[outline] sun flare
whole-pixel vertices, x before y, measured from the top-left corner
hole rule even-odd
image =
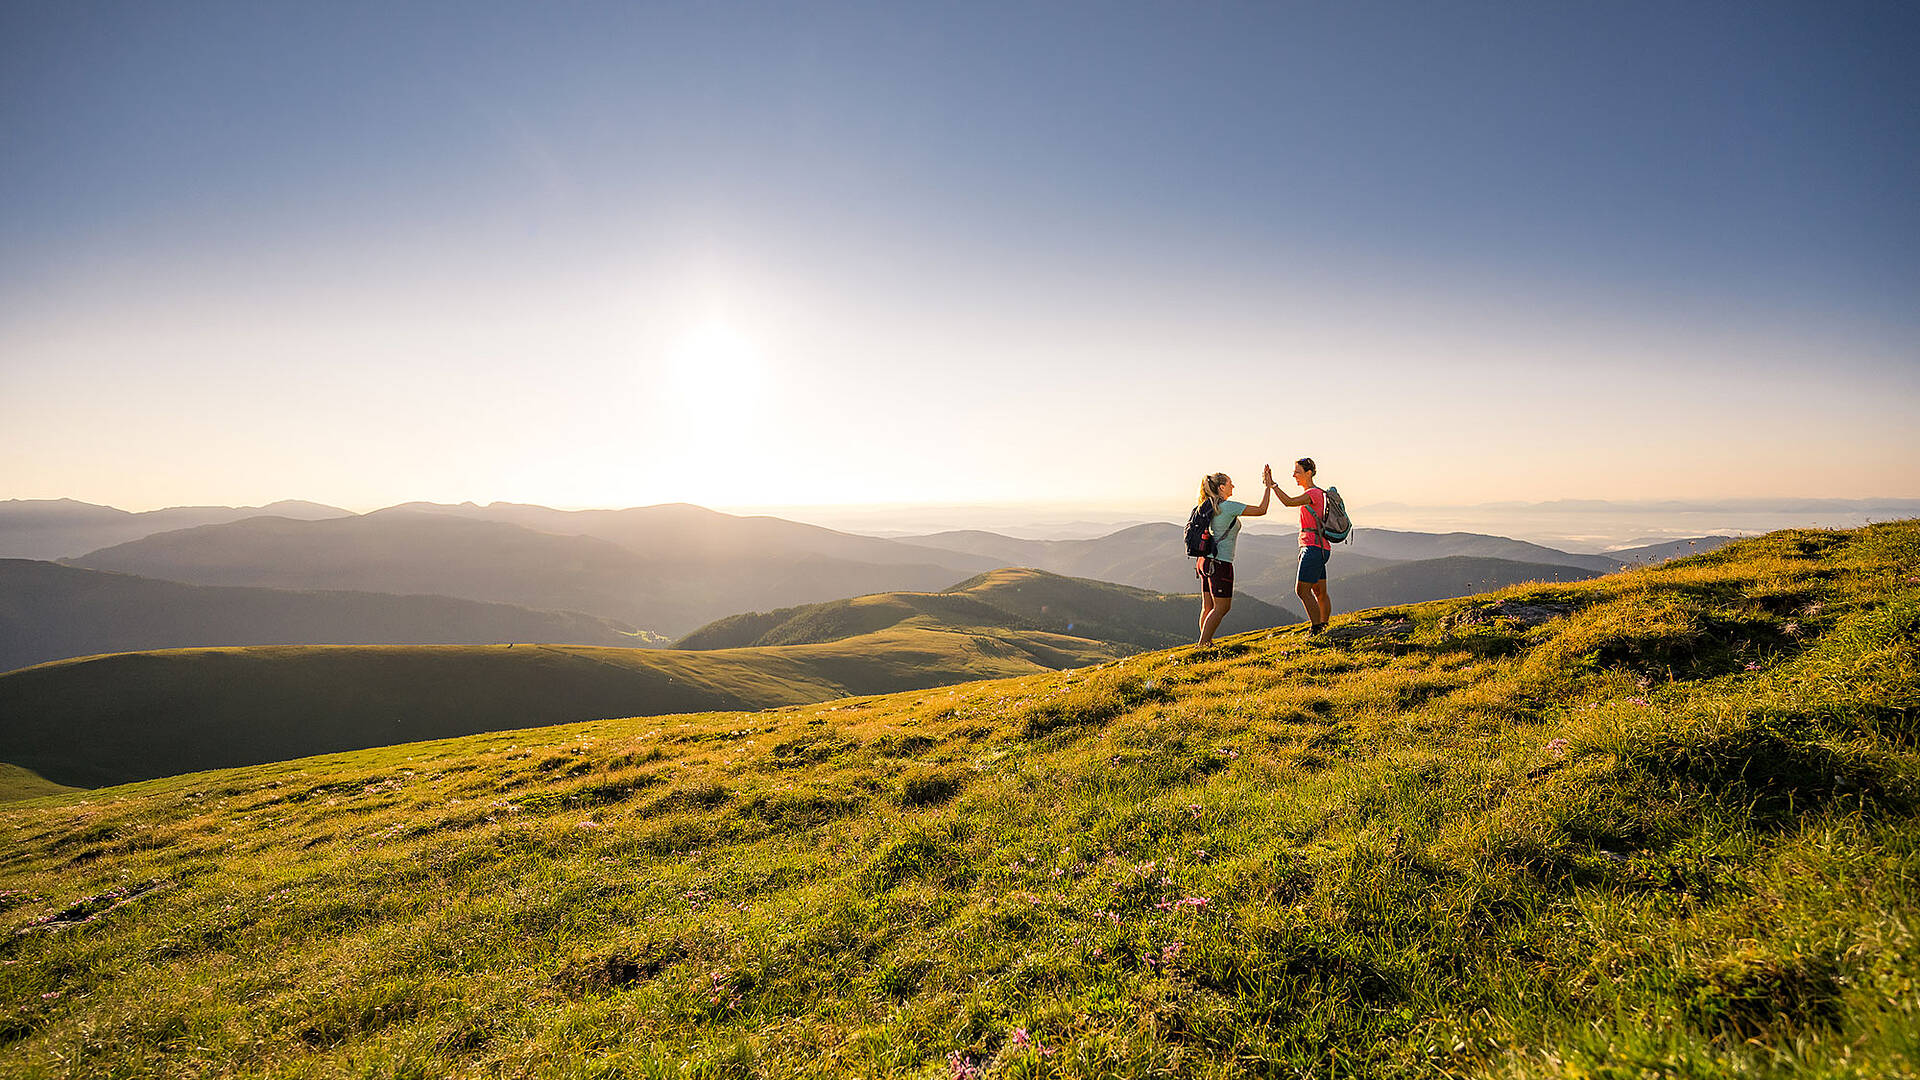
[[[752,337],[732,322],[719,319],[707,319],[690,327],[675,340],[668,350],[667,374],[670,385],[683,394],[722,390],[731,397],[756,393],[765,381],[766,367],[763,351]]]

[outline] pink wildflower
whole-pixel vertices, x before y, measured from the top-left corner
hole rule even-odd
[[[1024,1049],[1029,1045],[1030,1039],[1028,1030],[1024,1027],[1019,1027],[1012,1032],[1011,1039],[1014,1047]]]
[[[1547,753],[1557,758],[1565,756],[1569,741],[1562,736],[1549,741],[1544,747]]]

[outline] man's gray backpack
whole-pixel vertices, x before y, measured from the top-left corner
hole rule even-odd
[[[1306,504],[1316,522],[1315,532],[1331,544],[1347,541],[1351,538],[1353,528],[1343,498],[1334,486],[1323,490],[1325,501],[1325,517],[1313,512],[1311,501]]]

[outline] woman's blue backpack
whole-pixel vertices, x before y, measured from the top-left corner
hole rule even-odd
[[[1190,515],[1185,532],[1186,553],[1188,557],[1212,557],[1218,553],[1216,539],[1211,532],[1211,527],[1215,514],[1215,507],[1210,499],[1197,505]]]

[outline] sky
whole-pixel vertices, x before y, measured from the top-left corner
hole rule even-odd
[[[1054,503],[1088,519],[1190,504],[1201,474],[1224,469],[1254,491],[1261,464],[1311,455],[1352,504],[1460,505],[1500,501],[1920,497],[1920,64],[1920,9],[1908,3],[341,3],[10,0],[0,23],[0,498],[72,498],[130,508],[308,499],[361,511],[412,499],[622,507],[680,500],[714,506]]]

